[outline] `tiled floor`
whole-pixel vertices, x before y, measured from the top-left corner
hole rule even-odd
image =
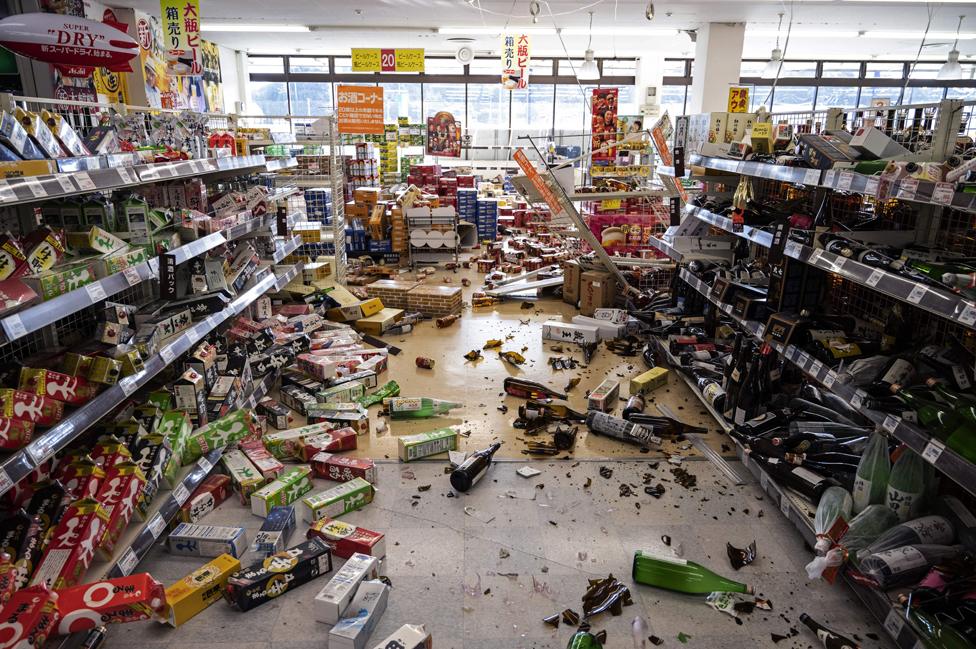
[[[382,570],[394,583],[387,609],[367,649],[404,623],[424,623],[432,634],[435,648],[564,648],[573,631],[564,625],[552,630],[541,618],[569,607],[579,611],[587,579],[614,575],[629,585],[634,601],[618,618],[604,612],[590,620],[595,630],[607,629],[607,648],[632,648],[631,625],[635,615],[643,616],[665,647],[699,647],[709,649],[799,649],[820,644],[798,620],[802,611],[848,635],[858,634],[865,648],[888,647],[887,636],[844,586],[807,582],[802,568],[811,555],[774,505],[762,499],[758,484],[731,487],[708,461],[688,461],[683,465],[698,477],[698,487],[690,490],[674,484],[668,463],[643,460],[577,460],[533,463],[543,474],[526,480],[515,474],[522,461],[499,461],[471,493],[452,498],[443,460],[410,464],[381,463],[375,502],[343,519],[386,534],[388,553]],[[248,613],[238,613],[222,600],[177,630],[152,623],[120,625],[110,630],[108,648],[321,649],[327,645],[328,627],[312,619],[311,600],[329,578],[324,576]],[[629,577],[635,549],[674,553],[698,562],[726,576],[749,583],[773,602],[773,611],[744,616],[742,624],[706,605],[703,599],[634,584]],[[168,556],[163,548],[155,548],[141,567],[168,584],[196,568],[202,561]],[[246,525],[250,537],[262,522],[236,501],[227,502],[204,520],[207,524]],[[742,546],[757,541],[759,559],[737,573],[730,568],[724,543]],[[645,473],[667,488],[659,500],[642,491]],[[495,516],[489,524],[465,514],[465,506]],[[620,497],[622,483],[634,486],[635,496]],[[793,629],[799,633],[775,644],[770,634],[790,635]],[[609,480],[599,475],[601,465],[613,469]],[[305,535],[303,524],[291,540],[296,543]],[[677,639],[679,632],[691,636],[683,646]],[[661,539],[670,536],[670,548]]]

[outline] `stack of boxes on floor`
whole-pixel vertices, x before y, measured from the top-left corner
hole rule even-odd
[[[497,237],[498,214],[499,212],[498,199],[492,198],[478,198],[476,204],[477,232],[479,240],[485,240],[494,241]]]
[[[578,307],[583,316],[592,316],[596,309],[613,307],[614,297],[618,294],[616,278],[608,272],[602,271],[583,271],[578,262],[574,260],[565,260],[563,264],[564,281],[563,288],[563,301]]]
[[[384,185],[388,186],[399,182],[398,163],[398,126],[394,124],[387,124],[385,127],[384,140],[378,144],[380,160],[380,173]]]
[[[372,143],[357,143],[355,147],[355,158],[346,161],[346,179],[348,187],[379,187],[380,183],[379,172],[379,165],[376,148]]]
[[[381,192],[380,188],[366,187],[353,189],[352,196],[352,201],[346,203],[344,210],[347,224],[346,229],[346,249],[351,254],[367,250],[366,233],[366,225],[380,201]]]

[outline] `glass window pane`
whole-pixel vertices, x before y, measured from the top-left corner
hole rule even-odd
[[[407,117],[410,123],[421,123],[422,119],[421,102],[421,84],[413,83],[381,83],[380,86],[384,88],[384,122],[390,124],[397,123],[398,117]]]
[[[895,105],[899,103],[901,88],[897,87],[862,87],[859,103],[860,106],[870,106],[873,99],[886,99],[889,101],[888,105]]]
[[[876,63],[868,62],[866,66],[866,78],[874,78],[899,79],[904,77],[904,67],[902,63]]]
[[[284,68],[283,57],[248,56],[248,65],[249,73],[284,73]]]
[[[767,110],[770,110],[773,99],[770,95],[772,86],[761,86],[749,85],[750,93],[749,97],[750,101],[750,112],[756,112],[760,106],[765,106]],[[777,88],[777,95],[780,89]]]
[[[317,116],[334,113],[332,88],[330,83],[310,83],[290,83],[289,88],[292,114],[302,116]]]
[[[555,100],[555,129],[568,133],[582,133],[584,124],[588,124],[587,116],[589,108],[584,96],[579,87],[567,84],[556,85]],[[585,96],[589,97],[589,89]]]
[[[619,86],[618,103],[618,114],[625,115],[636,115],[640,112],[639,107],[642,102],[638,100],[638,94],[635,86]]]
[[[767,62],[765,61],[747,61],[745,60],[741,62],[740,71],[740,77],[747,78],[761,77]]]
[[[857,78],[860,70],[860,64],[857,62],[832,62],[828,61],[823,63],[823,69],[822,76],[825,78]]]
[[[822,110],[835,107],[844,108],[855,107],[857,104],[857,99],[858,87],[839,87],[823,86],[818,89],[816,110]]]
[[[665,59],[662,69],[662,76],[670,76],[685,77],[685,72],[686,61],[683,59]]]
[[[917,63],[914,67],[910,67],[910,79],[936,79],[938,72],[942,66],[942,63]]]
[[[663,86],[660,90],[660,95],[659,100],[662,113],[666,110],[673,119],[673,117],[685,114],[685,99],[687,86],[682,85],[680,86]]]
[[[962,63],[961,65],[963,72],[963,79],[970,80],[976,79],[976,64],[970,63]]]
[[[335,67],[335,73],[352,73],[352,63],[351,58],[347,57],[345,58],[341,58],[337,57],[334,61]]]
[[[603,60],[603,74],[607,76],[634,76],[636,73],[636,61],[632,59],[626,60]]]
[[[291,73],[329,73],[329,61],[328,57],[289,57],[289,69]]]
[[[558,74],[561,76],[575,76],[574,68],[577,72],[579,70],[583,62],[582,60],[572,60],[572,66],[569,60],[561,59],[558,64]]]
[[[499,83],[495,84],[468,84],[468,103],[467,122],[465,126],[468,130],[487,129],[509,129],[509,94],[523,94],[527,91],[508,91]],[[534,88],[530,81],[529,90]],[[425,95],[425,103],[429,104]]]
[[[423,101],[425,118],[433,116],[438,112],[445,111],[452,113],[455,119],[462,123],[462,127],[466,127],[465,102],[465,84],[433,84],[429,83],[423,85]]]
[[[814,87],[796,86],[777,86],[774,101],[775,113],[789,112],[806,111],[813,111],[814,95]]]
[[[252,108],[247,112],[259,115],[266,115],[279,116],[288,114],[288,105],[286,84],[282,82],[267,82],[251,81],[248,85],[250,95],[249,100]]]
[[[553,76],[554,64],[553,59],[538,59],[532,58],[529,65],[530,81],[532,75]]]
[[[512,109],[512,130],[523,129],[534,131],[548,132],[552,129],[553,117],[553,92],[554,88],[552,84],[534,84],[529,84],[527,91],[511,91]]]
[[[945,88],[923,88],[908,88],[905,97],[905,102],[909,104],[930,103],[936,103],[942,100]]]
[[[479,59],[474,59],[469,67],[470,74],[483,75],[494,75],[500,78],[501,70],[501,61],[497,58],[486,59],[481,58]]]
[[[445,74],[460,75],[464,73],[463,65],[454,58],[433,58],[427,57],[425,60],[425,73],[430,74]]]
[[[804,61],[799,62],[793,61],[784,61],[779,78],[816,77],[816,62]]]
[[[947,98],[960,99],[968,101],[972,101],[976,100],[976,88],[957,88],[949,87],[947,90]],[[972,107],[968,107],[967,110],[972,111]]]

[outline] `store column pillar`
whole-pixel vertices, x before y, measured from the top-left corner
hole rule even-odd
[[[651,126],[660,114],[660,108],[663,79],[664,58],[663,54],[650,53],[642,55],[638,58],[635,78],[636,98],[640,114],[644,116],[647,129]],[[648,92],[653,89],[653,93]]]
[[[688,106],[688,113],[721,112],[727,110],[728,89],[730,85],[737,85],[739,80],[745,27],[744,23],[710,23],[698,29],[692,83]]]

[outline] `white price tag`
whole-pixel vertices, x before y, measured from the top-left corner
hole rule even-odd
[[[97,187],[87,172],[79,172],[74,174],[73,178],[81,190],[86,191],[94,191]]]
[[[198,465],[203,469],[205,473],[209,473],[213,468],[213,464],[205,457],[201,457],[198,461]]]
[[[932,197],[932,202],[937,204],[946,205],[950,205],[954,199],[955,187],[953,183],[943,182],[937,182],[934,187]]]
[[[799,350],[794,346],[790,346],[785,349],[785,354],[788,359],[795,362],[799,354]]]
[[[791,507],[789,499],[786,494],[787,493],[781,491],[780,496],[780,510],[783,516],[789,519],[790,515]]]
[[[210,315],[205,320],[207,328],[213,330],[218,324],[218,316],[214,315]]]
[[[760,472],[760,484],[763,491],[766,491],[768,487],[768,482],[769,480],[767,472]]]
[[[129,576],[138,564],[138,558],[132,548],[130,546],[119,560],[117,565],[124,576]]]
[[[172,345],[172,344],[164,347],[160,349],[159,353],[161,357],[166,364],[172,363],[176,355]]]
[[[803,184],[808,185],[817,185],[820,180],[821,171],[817,169],[808,169],[804,174],[803,180]]]
[[[147,523],[147,527],[154,539],[158,539],[165,529],[166,524],[161,514],[157,512]]]
[[[927,444],[922,453],[922,457],[930,463],[934,465],[941,456],[945,449],[945,446],[940,440],[932,439]]]
[[[859,390],[854,393],[851,399],[851,404],[854,409],[859,409],[863,406],[864,396],[866,394]]]
[[[883,625],[886,631],[897,641],[900,634],[904,626],[904,620],[899,609],[892,608],[886,617]]]
[[[29,332],[23,324],[20,315],[15,314],[8,317],[2,321],[5,335],[9,341],[15,340],[24,336]]]
[[[836,373],[829,369],[827,373],[822,380],[824,386],[831,389],[835,382],[836,378]]]
[[[928,291],[928,289],[923,285],[917,284],[907,296],[907,301],[914,304],[919,304]]]
[[[874,269],[867,279],[865,283],[869,286],[873,287],[877,285],[880,280],[884,277],[884,272],[879,269]]]
[[[835,260],[834,258],[833,264],[838,270],[842,270],[846,263],[847,260],[848,259],[840,255],[835,255]]]
[[[123,274],[127,282],[128,286],[132,287],[142,282],[142,279],[137,268],[135,267],[129,267],[123,270]]]
[[[72,193],[77,191],[69,176],[63,174],[59,174],[55,176],[55,177],[62,189],[66,193]]]
[[[833,187],[834,185],[836,175],[836,171],[832,170],[828,170],[824,176],[823,181],[823,185],[829,187]]]
[[[820,259],[823,252],[822,249],[814,249],[806,262],[812,265],[816,265]]]
[[[818,360],[813,360],[809,369],[809,373],[815,377],[819,375],[823,368],[823,364]]]
[[[896,195],[897,198],[910,200],[915,198],[917,192],[919,181],[913,178],[905,178],[898,183],[898,187]]]
[[[97,280],[96,282],[85,286],[85,289],[91,300],[94,303],[100,302],[108,298],[103,285]]]
[[[893,415],[887,415],[881,426],[883,430],[892,435],[900,423],[899,418]]]
[[[854,177],[853,172],[841,171],[837,188],[842,191],[850,191]]]
[[[34,177],[25,177],[23,183],[31,192],[36,197],[46,197],[48,194],[46,190],[38,179]]]
[[[809,357],[807,353],[801,352],[797,357],[795,362],[800,369],[804,369],[809,361]]]
[[[976,321],[976,305],[966,302],[963,310],[958,317],[958,320],[965,325],[973,325]]]
[[[798,243],[791,241],[786,244],[784,250],[784,254],[787,256],[794,257],[798,254],[800,247]]]
[[[12,202],[18,200],[16,195],[13,190],[8,183],[4,182],[0,182],[0,203]]]
[[[117,171],[123,184],[133,184],[138,182],[138,176],[134,172],[130,172],[129,168],[122,167],[118,167]]]
[[[138,379],[134,376],[129,376],[119,380],[119,385],[126,397],[130,396],[138,389]]]
[[[0,468],[0,493],[4,493],[14,486],[14,482],[10,477],[5,469]]]
[[[878,192],[879,188],[879,179],[873,176],[865,177],[865,185],[864,194],[870,196],[876,196]]]
[[[182,483],[181,483],[173,490],[172,495],[180,507],[184,504],[189,497],[190,493],[186,486]]]

